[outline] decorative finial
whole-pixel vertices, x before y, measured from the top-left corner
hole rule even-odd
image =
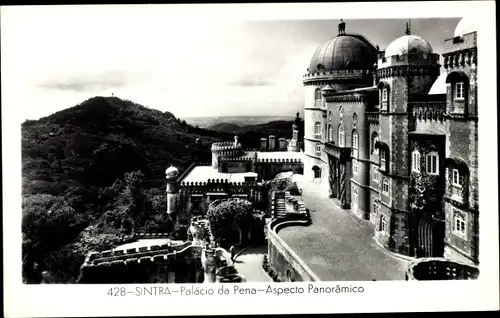
[[[344,19],[341,19],[339,24],[338,25],[338,35],[342,35],[345,34],[345,29],[346,23],[342,20]]]
[[[409,20],[406,24],[406,28],[405,33],[406,35],[410,35],[411,33],[411,19],[409,19]]]

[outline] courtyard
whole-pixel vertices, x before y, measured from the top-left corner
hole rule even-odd
[[[347,210],[343,210],[330,199],[320,196],[319,185],[301,181],[298,185],[303,189],[302,198],[307,208],[311,211],[312,225],[305,227],[290,227],[282,229],[278,234],[309,267],[321,280],[330,281],[360,281],[383,280],[405,280],[405,271],[408,261],[392,255],[379,246],[373,238],[373,226],[367,221],[359,218]]]

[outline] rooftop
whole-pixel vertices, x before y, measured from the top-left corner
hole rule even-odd
[[[258,175],[254,172],[234,173],[224,173],[220,172],[216,169],[211,166],[195,166],[183,179],[178,181],[187,182],[205,182],[211,179],[228,180],[228,182],[244,182],[246,177],[255,177]]]

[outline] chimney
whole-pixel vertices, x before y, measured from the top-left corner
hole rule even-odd
[[[265,138],[261,138],[261,151],[266,151],[267,149],[267,139]]]
[[[269,138],[269,150],[272,151],[276,149],[275,138],[275,136],[274,135],[270,135]]]
[[[279,150],[282,151],[286,151],[287,147],[287,140],[285,138],[281,137],[280,139],[279,137]]]

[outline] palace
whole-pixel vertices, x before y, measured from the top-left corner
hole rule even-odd
[[[375,240],[391,251],[413,257],[444,257],[471,264],[478,264],[478,119],[476,74],[477,60],[476,32],[468,19],[462,19],[456,28],[453,38],[444,40],[446,50],[443,55],[445,73],[440,75],[439,56],[425,39],[411,33],[407,25],[406,34],[394,40],[384,51],[375,46],[362,35],[345,33],[345,22],[340,22],[338,35],[318,47],[303,78],[305,93],[304,115],[305,121],[305,143],[304,172],[306,179],[320,184],[324,195],[338,201],[341,207],[374,224]]]
[[[406,279],[470,279],[478,276],[479,212],[478,187],[478,115],[476,70],[477,64],[477,33],[468,19],[462,19],[456,28],[453,38],[445,40],[444,64],[445,74],[440,74],[439,56],[425,39],[413,34],[407,25],[406,34],[394,40],[384,51],[361,35],[345,33],[347,23],[340,21],[338,35],[317,48],[303,77],[305,92],[303,142],[299,132],[300,119],[298,115],[292,126],[293,137],[289,140],[272,136],[262,138],[260,149],[245,149],[237,140],[211,144],[212,162],[204,164],[194,163],[182,173],[174,166],[166,170],[167,212],[174,221],[176,228],[188,234],[188,241],[170,241],[155,245],[139,240],[169,236],[157,233],[137,234],[129,240],[137,245],[124,245],[115,250],[90,253],[82,266],[80,283],[118,282],[126,276],[129,282],[242,282],[245,278],[237,273],[228,252],[214,243],[206,215],[211,202],[231,198],[249,200],[267,223],[258,221],[245,232],[238,228],[241,245],[244,235],[258,239],[263,227],[267,230],[268,255],[263,264],[283,280],[315,281],[320,279],[277,233],[284,227],[312,225],[313,220],[303,201],[300,187],[320,188],[321,200],[331,200],[341,208],[366,221],[373,230],[373,239],[387,250],[414,260],[406,272]],[[328,244],[327,240],[314,245]]]

